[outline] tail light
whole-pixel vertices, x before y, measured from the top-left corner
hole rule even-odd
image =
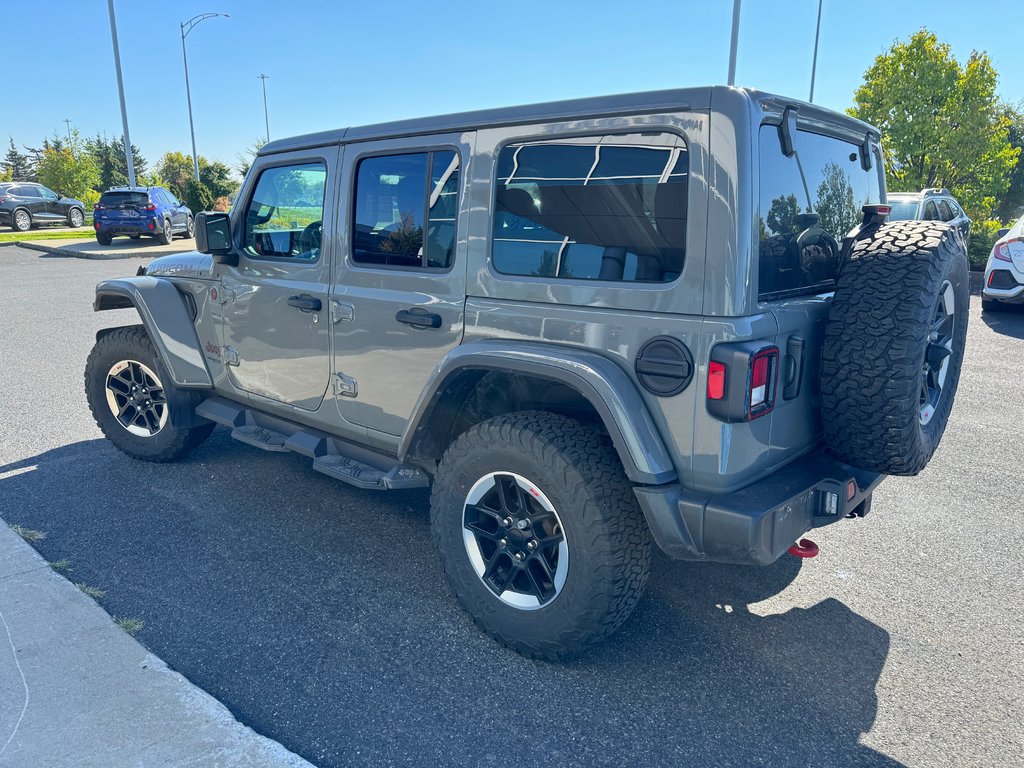
[[[157,206],[155,204],[151,203],[143,207],[143,210],[151,212],[157,210]]]
[[[1012,258],[1010,246],[1011,243],[1016,243],[1024,246],[1024,238],[1017,238],[998,244],[994,251],[994,255],[995,259],[1012,263]]]
[[[778,347],[760,342],[737,342],[717,345],[712,351],[708,367],[707,390],[707,409],[713,416],[727,422],[740,422],[751,421],[771,412],[774,408],[780,355]]]
[[[93,208],[94,212],[96,211],[103,210],[104,207],[99,203],[95,203]]]

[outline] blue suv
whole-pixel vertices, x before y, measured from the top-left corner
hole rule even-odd
[[[125,235],[137,239],[144,235],[153,236],[162,244],[169,244],[174,236],[179,234],[188,240],[194,236],[194,221],[192,211],[184,205],[166,188],[155,187],[123,187],[113,188],[103,194],[94,208],[94,227],[97,241],[102,245],[109,245],[115,235]]]

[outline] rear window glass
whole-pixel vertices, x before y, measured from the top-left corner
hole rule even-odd
[[[901,220],[912,220],[916,219],[919,205],[917,202],[895,202],[889,199],[888,203],[892,209],[890,214],[887,218],[892,221]]]
[[[492,246],[492,264],[502,274],[561,279],[660,282],[674,281],[683,268],[686,229],[688,154],[681,138],[668,134],[648,134],[560,140],[509,145],[501,150],[497,166],[497,187]]]
[[[100,199],[100,204],[107,206],[144,205],[149,204],[149,197],[147,193],[141,192],[107,192],[102,195]]]
[[[835,138],[798,130],[794,139],[795,154],[788,158],[782,153],[778,126],[761,126],[759,140],[760,172],[759,207],[759,292],[762,299],[829,289],[834,286],[843,238],[862,218],[862,205],[880,203],[880,186],[877,156],[872,158],[871,170],[864,171],[861,161],[861,147]]]

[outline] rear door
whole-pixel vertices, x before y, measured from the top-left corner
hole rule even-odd
[[[344,258],[339,260],[333,296],[334,371],[338,379],[337,407],[345,420],[380,434],[385,443],[400,436],[431,371],[446,353],[461,342],[464,326],[467,212],[465,194],[473,133],[360,143],[346,147],[343,182],[349,195],[341,241]]]
[[[16,193],[19,197],[20,206],[28,210],[34,223],[39,223],[48,221],[46,200],[41,196],[37,187],[28,185],[23,185],[17,188]]]
[[[303,410],[318,409],[328,385],[330,371],[328,306],[332,240],[321,237],[333,224],[331,184],[338,148],[331,147],[264,157],[253,170],[239,209],[241,218],[232,227],[239,259],[237,266],[218,264],[217,271],[222,282],[215,300],[223,305],[222,355],[231,385],[244,392]]]

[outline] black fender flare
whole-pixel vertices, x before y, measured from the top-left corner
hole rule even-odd
[[[192,314],[183,296],[170,280],[149,275],[100,281],[96,287],[94,311],[133,307],[137,310],[142,322],[169,374],[174,385],[181,388],[213,388],[213,380],[204,358],[201,345],[193,323]]]
[[[455,348],[444,357],[434,370],[415,406],[400,443],[399,457],[406,461],[432,457],[417,456],[417,450],[424,430],[429,427],[432,414],[450,384],[464,371],[508,371],[559,382],[575,390],[591,404],[599,415],[613,442],[628,478],[636,484],[658,485],[675,481],[677,477],[674,465],[647,407],[633,381],[615,362],[596,353],[575,348],[540,343],[486,340],[467,343]]]

